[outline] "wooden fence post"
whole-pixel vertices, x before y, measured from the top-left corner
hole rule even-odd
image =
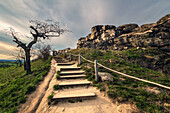
[[[79,66],[81,63],[81,54],[79,54]]]
[[[72,61],[72,53],[70,53],[70,61]]]
[[[98,72],[98,67],[97,60],[95,60],[94,63],[95,75],[95,79],[98,83],[99,79]]]
[[[66,53],[64,51],[64,58],[66,58]]]

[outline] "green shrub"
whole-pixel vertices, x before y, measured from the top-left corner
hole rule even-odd
[[[57,84],[53,86],[54,91],[55,90],[58,90],[62,88],[58,85],[60,84]]]
[[[60,79],[60,71],[57,71],[56,79]]]
[[[72,103],[76,103],[75,102],[74,100],[68,100],[68,102]]]
[[[36,87],[34,86],[36,85],[30,84],[27,86],[27,90],[26,93],[29,94],[34,91],[35,91]]]
[[[48,105],[51,105],[51,103],[52,102],[48,101]]]
[[[60,79],[60,75],[57,74],[56,77],[56,79]]]
[[[52,99],[54,95],[52,94],[48,96],[48,100],[51,100]]]
[[[57,71],[57,75],[60,75],[60,72],[62,71]]]

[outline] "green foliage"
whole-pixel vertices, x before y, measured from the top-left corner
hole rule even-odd
[[[0,61],[0,68],[5,68],[13,66],[17,66],[17,63],[16,62],[6,61]]]
[[[57,71],[57,75],[61,74],[60,73],[60,71]]]
[[[54,91],[55,90],[58,90],[62,88],[58,85],[60,84],[57,84],[53,86]]]
[[[56,79],[60,79],[60,71],[57,71]]]
[[[51,57],[48,60],[44,61],[41,59],[31,62],[32,69],[32,73],[28,75],[26,75],[26,70],[25,72],[24,67],[18,67],[12,66],[8,68],[0,68],[0,113],[16,113],[17,111],[17,109],[20,103],[24,103],[26,100],[28,94],[29,94],[36,89],[36,87],[40,81],[44,80],[43,79],[47,74],[50,68]]]
[[[51,105],[51,103],[52,102],[48,101],[48,105]]]
[[[32,84],[28,84],[26,88],[27,89],[26,94],[30,94],[31,92],[35,91],[36,88],[35,85]]]
[[[68,100],[68,102],[72,103],[76,103],[75,102],[74,100]]]
[[[51,100],[52,99],[54,95],[52,94],[48,96],[48,100]]]

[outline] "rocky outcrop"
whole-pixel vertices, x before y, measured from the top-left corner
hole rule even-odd
[[[139,26],[136,24],[132,24],[122,25],[117,27],[113,25],[99,25],[92,27],[91,32],[93,33],[91,33],[85,37],[79,39],[78,43],[77,44],[77,48],[82,48],[84,47],[97,49],[101,49],[108,50],[106,49],[118,50],[122,50],[130,48],[139,47],[155,47],[166,51],[170,51],[170,14],[168,14],[156,22],[157,23],[146,24]]]
[[[65,48],[67,49],[60,50],[59,49],[57,53],[54,54],[60,54],[69,52],[71,49],[69,48]]]

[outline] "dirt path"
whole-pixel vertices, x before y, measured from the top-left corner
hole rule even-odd
[[[19,113],[34,113],[39,105],[39,104],[44,96],[46,92],[46,88],[47,89],[52,78],[55,73],[55,69],[54,64],[55,66],[55,61],[53,58],[51,62],[51,67],[50,71],[46,77],[45,76],[44,81],[42,81],[35,91],[28,96],[26,103],[22,104],[19,109]]]
[[[87,87],[79,87],[64,89],[58,91],[54,91],[53,88],[54,85],[63,81],[71,82],[75,80],[57,80],[55,74],[61,67],[57,66],[57,63],[53,60],[52,59],[51,68],[51,69],[49,73],[45,78],[43,82],[38,86],[35,92],[28,96],[26,103],[22,104],[19,110],[19,113],[130,113],[134,110],[130,104],[117,104],[112,102],[106,95],[102,93],[94,87],[91,86]],[[59,102],[56,104],[50,106],[49,107],[47,98],[52,92],[55,94],[66,95],[70,93],[71,92],[78,93],[93,92],[98,96],[93,99],[86,99],[81,102],[69,103],[71,102],[65,101]],[[72,65],[71,67],[76,67],[76,65]]]
[[[54,91],[53,88],[54,85],[59,83],[63,81],[69,81],[71,82],[76,80],[72,79],[74,80],[57,80],[55,76],[54,75],[51,81],[50,80],[49,86],[43,98],[36,111],[36,113],[131,113],[133,110],[132,106],[129,104],[117,104],[112,102],[107,96],[108,95],[103,94],[98,90],[94,87],[90,86],[85,88],[83,87],[79,87],[64,89],[58,91]],[[67,95],[71,92],[77,93],[92,92],[93,92],[98,96],[94,99],[90,99],[82,100],[82,102],[79,102],[71,103],[67,101],[58,102],[58,103],[54,105],[48,106],[48,99],[47,101],[48,96],[53,92],[55,94],[63,95]],[[55,64],[56,70],[57,71],[62,67],[60,67],[56,65]],[[76,67],[76,65],[72,65],[72,67]]]

